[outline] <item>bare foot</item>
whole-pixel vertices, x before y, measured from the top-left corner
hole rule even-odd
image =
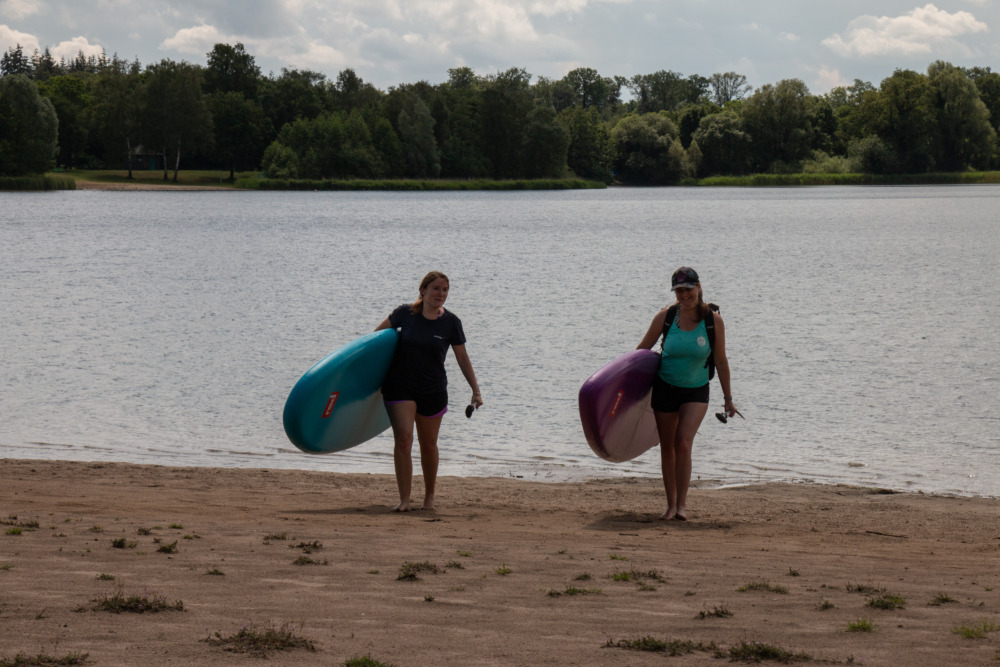
[[[409,501],[404,501],[406,502],[401,502],[391,509],[392,512],[410,512]]]
[[[667,521],[675,518],[677,514],[676,508],[668,508],[664,513],[660,515],[659,520]]]
[[[678,507],[677,512],[676,510],[675,518],[680,521],[687,521],[686,512],[686,507]]]
[[[434,511],[434,498],[425,498],[422,508],[423,510],[427,510]]]

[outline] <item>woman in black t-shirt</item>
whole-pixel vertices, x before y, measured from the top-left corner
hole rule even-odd
[[[409,511],[413,471],[412,458],[413,430],[416,425],[425,489],[423,509],[433,509],[438,463],[437,440],[442,417],[447,410],[447,379],[444,364],[449,346],[454,350],[456,360],[473,393],[470,405],[478,409],[483,402],[474,371],[465,346],[466,340],[460,319],[443,307],[450,287],[449,280],[443,273],[432,271],[421,280],[417,302],[400,305],[375,330],[391,328],[399,329],[399,338],[393,360],[381,390],[394,435],[394,462],[400,501],[393,511]]]

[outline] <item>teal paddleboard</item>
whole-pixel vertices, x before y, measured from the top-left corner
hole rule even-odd
[[[337,350],[308,370],[293,387],[286,401],[283,414],[284,429],[291,442],[303,452],[317,454],[341,451],[363,443],[389,428],[390,424],[382,399],[381,387],[390,366],[399,334],[393,329],[386,329],[360,337]]]

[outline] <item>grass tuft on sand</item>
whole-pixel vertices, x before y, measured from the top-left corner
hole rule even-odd
[[[94,611],[103,611],[113,613],[153,613],[167,611],[184,611],[183,602],[179,601],[168,603],[165,596],[159,593],[147,591],[142,594],[125,595],[123,585],[118,588],[96,598],[92,601],[93,605],[90,609]],[[87,610],[86,605],[76,611],[82,611]]]
[[[278,651],[301,649],[309,651],[316,651],[314,641],[295,635],[288,623],[279,627],[269,626],[263,628],[247,625],[231,635],[223,636],[218,630],[203,641],[211,645],[220,647],[231,652],[251,655],[255,657],[265,658]]]
[[[17,653],[13,659],[0,659],[0,667],[64,667],[86,664],[90,655],[86,653],[70,653],[60,657],[55,657],[40,653],[34,656],[29,656],[22,653]]]

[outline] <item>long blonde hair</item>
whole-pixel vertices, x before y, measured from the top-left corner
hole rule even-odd
[[[442,278],[450,285],[450,280],[446,275],[438,271],[431,271],[425,275],[420,284],[419,288],[421,292],[418,298],[411,306],[412,313],[417,314],[422,311],[423,303],[423,295],[422,291],[426,289],[431,283],[440,278]]]

